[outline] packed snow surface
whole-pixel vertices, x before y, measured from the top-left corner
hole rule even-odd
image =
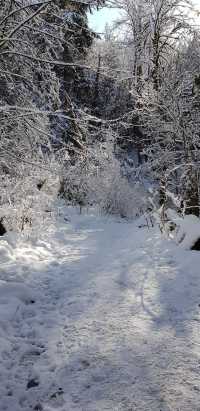
[[[138,227],[139,223],[97,216],[91,213],[79,215],[77,211],[68,209],[65,221],[61,216],[59,222],[41,235],[40,240],[29,240],[9,235],[0,240],[1,273],[0,278],[0,411],[105,411],[200,411],[200,252],[183,250],[170,240],[164,239],[157,228]]]

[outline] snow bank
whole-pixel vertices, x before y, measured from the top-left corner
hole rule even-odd
[[[0,279],[0,323],[2,327],[3,323],[6,327],[6,324],[14,319],[15,315],[22,305],[34,304],[36,299],[35,293],[28,287],[20,283],[17,283],[2,281]]]
[[[12,248],[8,243],[7,241],[3,240],[1,240],[0,243],[0,258],[1,264],[4,263],[5,263],[13,259],[13,252]]]
[[[3,329],[10,327],[11,323],[19,309],[25,305],[34,304],[38,296],[31,288],[24,284],[24,280],[21,273],[26,271],[25,260],[24,261],[24,267],[20,268],[18,263],[19,257],[19,247],[21,250],[21,244],[18,240],[18,246],[16,240],[16,236],[10,232],[9,235],[5,235],[6,239],[0,239],[0,259],[1,263],[0,278],[0,328],[3,327]]]
[[[191,249],[200,237],[200,219],[194,215],[186,215],[182,218],[172,210],[169,210],[167,213],[168,217],[177,225],[177,227],[174,234],[174,237],[177,243],[181,245],[182,248],[187,249]]]
[[[182,220],[180,224],[179,229],[177,233],[177,239],[178,241],[184,249],[191,249],[199,238],[200,238],[200,219],[193,215],[187,215]]]

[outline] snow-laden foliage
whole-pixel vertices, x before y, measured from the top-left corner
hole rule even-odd
[[[152,208],[161,207],[166,210],[172,204],[182,214],[199,214],[199,82],[200,46],[198,28],[192,24],[192,4],[186,0],[164,1],[116,0],[115,5],[120,7],[122,13],[111,29],[107,26],[103,37],[98,39],[89,53],[95,34],[87,26],[87,12],[92,3],[48,1],[34,3],[30,1],[22,0],[17,2],[1,2],[0,16],[1,26],[0,57],[0,132],[2,197],[1,204],[5,209],[9,203],[12,226],[22,230],[41,214],[48,208],[44,190],[45,184],[41,190],[37,188],[36,176],[41,173],[41,181],[46,181],[45,172],[51,158],[55,158],[55,176],[50,168],[48,179],[61,180],[56,189],[59,195],[63,195],[70,204],[77,204],[81,207],[95,205],[103,212],[129,217],[137,216],[148,208],[145,187],[153,186]],[[134,159],[126,174],[124,165],[126,158]],[[31,217],[25,217],[26,225],[22,220],[27,208]],[[11,208],[18,210],[15,218]],[[106,143],[112,139],[112,148]],[[2,213],[2,218],[8,221],[8,217]],[[41,213],[36,206],[41,203]],[[51,202],[57,197],[53,193]],[[21,193],[18,187],[23,187]]]
[[[28,165],[23,164],[20,168],[20,175],[15,174],[11,177],[10,175],[2,175],[0,180],[1,184],[0,209],[0,218],[7,230],[18,232],[22,232],[27,235],[27,234],[38,235],[38,226],[41,230],[45,230],[54,219],[56,211],[56,206],[55,206],[60,186],[60,170],[57,162],[53,161],[40,162],[40,164]]]
[[[43,224],[44,216],[49,215],[49,203],[53,202],[59,190],[59,171],[63,166],[61,159],[68,155],[68,149],[73,150],[75,145],[80,151],[83,147],[82,140],[84,126],[83,121],[77,113],[77,103],[74,108],[72,86],[75,81],[75,67],[81,68],[83,63],[82,59],[92,41],[93,36],[87,26],[86,10],[90,6],[74,2],[68,5],[65,1],[59,2],[46,1],[38,2],[22,0],[18,1],[0,1],[0,19],[1,25],[0,40],[0,144],[1,218],[7,229],[26,230]],[[56,191],[48,187],[56,184]],[[52,158],[56,159],[53,168],[51,162]],[[38,190],[38,184],[43,186]]]
[[[1,160],[9,162],[9,167],[14,163],[32,159],[40,149],[48,150],[50,131],[49,112],[60,106],[59,97],[59,80],[56,76],[53,66],[51,62],[57,58],[62,49],[62,33],[55,27],[50,28],[46,20],[46,13],[50,11],[48,2],[37,6],[33,6],[25,1],[20,1],[17,5],[13,2],[2,2],[2,6],[0,10],[1,30],[0,55],[0,81],[1,143],[1,152],[6,154],[1,156]]]
[[[164,1],[116,0],[115,4],[120,7],[121,13],[113,28],[114,32],[110,46],[111,61],[106,63],[111,67],[114,61],[118,64],[120,75],[113,75],[127,87],[132,96],[133,104],[125,114],[115,120],[119,131],[118,144],[126,137],[129,144],[125,146],[128,151],[133,150],[138,153],[138,174],[144,181],[146,185],[152,185],[157,194],[153,196],[154,206],[158,208],[163,205],[165,209],[172,206],[183,214],[194,214],[199,217],[199,165],[200,161],[199,150],[199,95],[200,84],[199,79],[200,49],[199,32],[195,17],[195,8],[189,1]],[[113,55],[113,41],[118,51],[118,55],[116,61]],[[105,39],[105,55],[108,54],[108,41]],[[122,129],[127,129],[127,134],[123,133]]]
[[[113,153],[113,149],[112,144],[105,143],[91,149],[71,167],[67,168],[63,177],[63,190],[62,194],[69,204],[78,205],[82,208],[92,205],[97,206],[102,213],[116,215],[123,217],[132,218],[138,216],[146,210],[147,206],[147,193],[140,183],[129,183],[127,177],[123,174],[120,162]]]

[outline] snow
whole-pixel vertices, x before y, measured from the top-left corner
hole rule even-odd
[[[179,229],[177,234],[177,238],[179,242],[181,242],[182,247],[186,249],[190,249],[196,242],[200,237],[200,219],[194,215],[187,215],[180,221],[179,225]]]
[[[176,224],[176,229],[174,233],[172,233],[171,237],[174,238],[177,243],[183,248],[189,251],[192,247],[200,237],[200,220],[197,216],[193,215],[185,215],[184,218],[179,215],[173,210],[167,210],[167,215],[170,220]]]
[[[198,411],[200,390],[200,337],[199,333],[200,319],[200,253],[181,249],[172,241],[162,237],[157,227],[150,229],[138,227],[142,221],[130,222],[120,219],[97,216],[94,212],[80,214],[74,209],[67,209],[65,221],[62,216],[57,224],[52,226],[37,240],[28,241],[19,236],[7,235],[0,242],[1,269],[0,274],[0,411],[27,411],[31,410],[58,411]]]

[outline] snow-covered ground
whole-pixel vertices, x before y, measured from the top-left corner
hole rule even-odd
[[[163,239],[157,229],[138,228],[138,223],[115,219],[98,217],[91,213],[80,215],[74,210],[67,210],[69,221],[61,221],[42,236],[41,240],[26,242],[22,239],[8,235],[0,240],[1,271],[0,276],[0,411],[105,411],[200,411],[200,252],[185,251],[169,240]]]

